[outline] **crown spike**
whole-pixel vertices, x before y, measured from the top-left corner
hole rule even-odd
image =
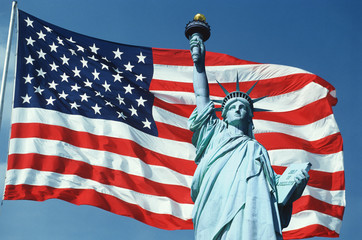
[[[236,91],[240,91],[239,82],[239,75],[237,72],[236,86]]]
[[[255,112],[262,112],[271,111],[267,109],[255,108],[252,110]]]
[[[215,103],[222,104],[223,100],[210,100]]]
[[[252,100],[253,103],[257,102],[267,97],[269,97],[267,96],[269,95],[258,98]]]
[[[246,92],[249,96],[251,92],[255,86],[259,81],[258,79],[253,86]]]
[[[219,85],[225,94],[228,95],[229,93],[217,80],[216,81]]]

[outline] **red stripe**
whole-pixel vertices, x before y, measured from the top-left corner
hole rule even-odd
[[[188,118],[191,114],[194,109],[195,109],[196,105],[177,104],[171,104],[159,99],[155,97],[154,100],[154,106],[156,106],[163,109],[180,116]]]
[[[272,133],[263,133],[255,134],[255,138],[268,150],[283,149],[302,149],[312,153],[323,154],[330,154],[339,152],[343,150],[343,141],[340,133],[339,132],[318,140],[312,141],[307,141],[303,139],[281,133],[270,132]]]
[[[192,131],[164,123],[158,122],[156,122],[156,124],[158,132],[158,137],[163,138],[169,139],[177,141],[187,142],[191,143],[191,139],[193,134]]]
[[[193,63],[190,52],[189,50],[166,49],[156,48],[152,48],[153,56],[153,64],[170,65],[189,66],[193,66]],[[239,59],[225,54],[210,52],[206,52],[207,57],[205,62],[206,66],[212,66],[233,65],[256,64],[258,63]]]
[[[306,125],[314,122],[333,114],[332,109],[327,98],[323,98],[318,100],[293,111],[279,112],[254,112],[254,119],[265,120],[283,123],[293,125]]]
[[[189,175],[193,175],[196,166],[193,161],[185,160],[184,159],[167,156],[154,151],[149,150],[130,140],[96,135],[89,133],[76,131],[59,126],[35,123],[17,123],[12,125],[11,138],[39,138],[62,141],[78,147],[86,148],[110,152],[126,156],[135,157],[140,159],[147,164],[153,165],[164,166],[182,174]]]
[[[332,109],[327,98],[323,98],[295,110],[283,112],[266,111],[264,112],[254,112],[254,116],[253,119],[258,120],[264,120],[278,122],[293,125],[307,125],[333,114]],[[196,105],[170,104],[159,99],[155,98],[154,102],[154,106],[156,106],[173,113],[188,118],[191,114],[194,109],[195,109]]]
[[[299,229],[283,232],[283,239],[299,239],[315,237],[327,237],[334,238],[339,237],[339,234],[332,230],[324,226],[316,224],[314,224]]]
[[[322,201],[312,197],[313,196],[306,195],[308,196],[303,196],[293,203],[293,214],[295,214],[302,211],[309,210],[313,210],[332,216],[340,219],[341,220],[343,219],[343,215],[345,208],[344,206],[333,205]]]
[[[174,200],[180,203],[193,203],[190,197],[190,188],[177,185],[164,184],[153,181],[146,178],[125,173],[121,171],[98,166],[91,165],[83,162],[56,156],[49,156],[37,154],[10,154],[8,160],[8,170],[13,169],[24,169],[29,168],[41,171],[46,171],[64,174],[76,175],[86,179],[93,180],[103,184],[129,189],[141,193],[159,196],[165,196]]]
[[[273,78],[261,81],[258,82],[254,89],[250,94],[250,98],[257,98],[267,96],[277,96],[283,94],[289,93],[300,89],[312,82],[316,82],[320,78],[316,75],[303,73],[298,73],[300,74],[295,74]],[[152,91],[164,91],[187,92],[193,92],[193,82],[188,83],[154,79],[151,82],[149,90]],[[217,83],[209,83],[210,96],[225,97],[225,94]],[[257,82],[255,81],[248,81],[244,82],[240,82],[240,90],[246,92]],[[235,91],[235,82],[221,83],[229,92]]]
[[[113,213],[125,216],[131,217],[149,225],[163,229],[169,230],[186,229],[193,229],[192,220],[183,220],[168,214],[159,214],[148,211],[135,204],[131,204],[109,195],[100,193],[90,189],[62,189],[45,186],[15,185],[6,185],[6,191],[5,200],[27,200],[42,201],[54,198],[60,199],[78,205],[92,205]]]
[[[308,185],[310,186],[327,190],[345,190],[345,182],[344,171],[333,172],[333,173],[326,172],[314,170],[310,170],[308,173],[310,176],[310,180],[309,178]],[[278,174],[281,175],[287,167],[279,166],[273,166],[274,171]]]

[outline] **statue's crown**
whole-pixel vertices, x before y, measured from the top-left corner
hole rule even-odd
[[[223,100],[212,100],[215,102],[221,104],[221,108],[217,108],[216,110],[221,111],[223,111],[224,108],[229,101],[236,98],[242,98],[246,100],[249,104],[250,108],[252,112],[263,111],[268,111],[264,109],[254,108],[254,103],[263,99],[268,96],[260,97],[262,98],[251,99],[251,97],[249,95],[254,88],[258,81],[246,92],[244,92],[240,91],[239,83],[239,79],[237,77],[236,86],[236,90],[232,92],[228,92],[217,80],[217,82],[223,91],[226,95]]]

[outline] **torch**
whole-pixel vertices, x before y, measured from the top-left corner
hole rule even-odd
[[[185,35],[188,40],[190,40],[193,36],[197,34],[203,41],[204,42],[208,40],[210,36],[210,27],[206,20],[205,16],[202,14],[196,14],[193,20],[189,22],[186,26],[185,31]],[[192,59],[198,59],[200,51],[198,46],[196,46],[191,49]]]

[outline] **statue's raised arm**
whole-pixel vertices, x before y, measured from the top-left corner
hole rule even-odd
[[[190,48],[194,64],[193,77],[193,83],[196,100],[196,103],[198,111],[203,110],[205,106],[207,106],[210,101],[209,94],[208,80],[207,78],[205,66],[205,46],[202,37],[196,33],[191,36],[190,41]]]

